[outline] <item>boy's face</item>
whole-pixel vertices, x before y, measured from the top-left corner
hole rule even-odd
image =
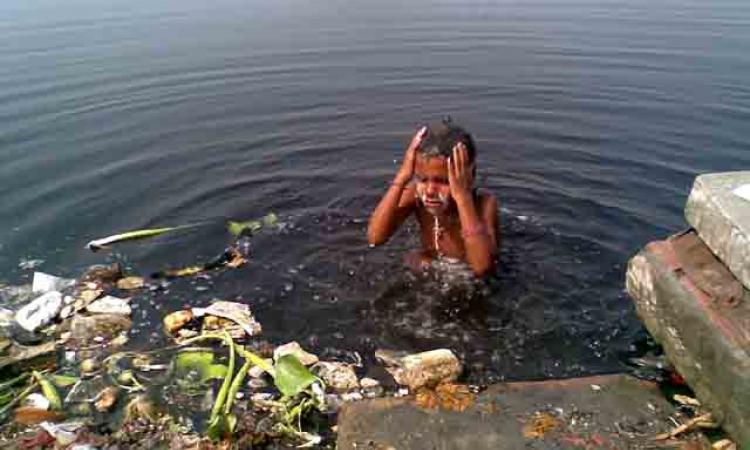
[[[449,184],[447,158],[440,156],[427,156],[418,153],[415,163],[416,192],[419,199],[430,213],[434,215],[440,215],[446,212],[451,203],[450,186]]]

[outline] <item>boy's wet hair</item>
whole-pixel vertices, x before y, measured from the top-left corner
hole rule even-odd
[[[430,124],[426,134],[418,150],[422,154],[426,156],[442,156],[447,158],[451,156],[453,148],[459,141],[464,144],[468,152],[469,162],[473,162],[475,158],[476,152],[474,142],[470,134],[461,127],[453,123],[449,117],[437,123]]]

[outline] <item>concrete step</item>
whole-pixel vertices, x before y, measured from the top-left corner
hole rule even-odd
[[[453,409],[434,405],[434,409],[426,406],[419,393],[416,397],[376,399],[346,404],[339,415],[337,449],[431,449],[501,450],[510,449],[601,449],[678,448],[675,441],[668,442],[654,441],[654,436],[675,427],[668,417],[675,413],[673,406],[664,399],[657,385],[625,375],[609,375],[573,379],[499,384],[491,386],[473,399],[441,400]],[[696,449],[706,448],[704,437],[696,434],[684,437],[681,443],[691,442]]]
[[[685,208],[685,215],[689,224],[696,229],[699,235],[712,251],[729,269],[746,288],[750,289],[750,201],[736,194],[735,190],[745,185],[750,185],[750,171],[741,171],[700,175],[696,178]]]
[[[668,358],[694,391],[703,404],[709,409],[736,441],[743,444],[739,448],[750,448],[750,332],[750,294],[715,256],[697,235],[692,231],[660,241],[650,243],[629,262],[626,280],[627,289],[634,301],[638,315],[657,342],[662,345]]]

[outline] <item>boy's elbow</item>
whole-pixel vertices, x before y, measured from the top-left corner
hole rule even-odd
[[[385,243],[387,239],[381,234],[372,229],[368,229],[367,237],[368,241],[368,245],[373,246],[377,246]]]
[[[490,275],[494,272],[495,268],[494,260],[489,259],[491,260],[479,262],[472,265],[472,270],[476,278],[482,278],[486,277]]]

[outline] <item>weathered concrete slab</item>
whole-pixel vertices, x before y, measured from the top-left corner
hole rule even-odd
[[[743,289],[738,299],[731,285],[737,281],[692,231],[666,240],[651,243],[630,260],[626,281],[627,289],[635,302],[637,313],[653,336],[663,347],[669,359],[695,392],[703,404],[710,409],[725,428],[743,448],[750,448],[750,328],[750,292]]]
[[[607,448],[616,449],[659,448],[653,437],[674,427],[666,418],[675,411],[661,394],[655,384],[638,380],[627,375],[610,375],[566,380],[503,384],[491,386],[477,397],[470,407],[463,412],[427,409],[416,406],[413,398],[386,398],[346,404],[339,415],[337,449],[465,449],[470,450]]]
[[[708,246],[740,281],[746,288],[750,289],[750,201],[733,193],[734,190],[744,185],[750,185],[750,171],[743,171],[700,175],[696,178],[685,208],[686,219]]]

